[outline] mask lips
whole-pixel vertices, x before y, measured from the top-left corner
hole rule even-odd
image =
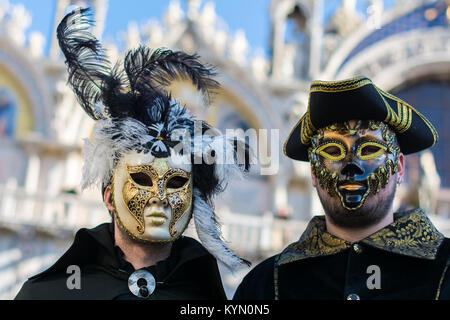
[[[351,210],[355,210],[361,207],[364,203],[366,199],[370,192],[370,187],[366,179],[362,181],[346,180],[342,182],[338,182],[336,186],[336,192],[340,198],[343,205],[346,209]]]

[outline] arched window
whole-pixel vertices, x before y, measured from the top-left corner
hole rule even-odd
[[[9,88],[5,87],[0,87],[0,137],[7,137],[11,138],[15,136],[16,125],[17,121],[17,101],[13,92]]]
[[[291,13],[288,14],[286,22],[285,43],[294,43],[301,44],[305,41],[306,37],[305,35],[306,31],[306,24],[307,18],[303,11],[302,11],[298,5],[296,5]]]
[[[393,91],[393,93],[413,106],[426,117],[428,118],[435,127],[439,135],[439,139],[436,145],[430,149],[432,151],[436,164],[437,169],[441,179],[441,187],[450,188],[450,77],[443,78],[437,77],[427,77],[410,81]]]

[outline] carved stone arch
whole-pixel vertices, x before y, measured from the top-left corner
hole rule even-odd
[[[339,71],[331,78],[342,79],[358,75],[364,75],[369,77],[379,86],[383,89],[388,90],[395,87],[408,77],[413,77],[417,74],[428,72],[433,72],[446,73],[450,72],[448,58],[448,53],[450,49],[450,34],[447,28],[435,28],[429,29],[415,30],[395,35],[385,39],[380,42],[369,47],[362,51],[354,57]]]
[[[352,63],[355,57],[348,58],[360,43],[378,30],[368,23],[360,25],[358,29],[343,40],[341,44],[329,59],[320,76],[321,79],[339,79],[341,72],[339,71]],[[412,11],[433,1],[428,0],[424,2],[415,2],[411,1],[404,4],[384,13],[380,19],[380,23],[379,28],[383,29],[392,22],[412,12]],[[368,46],[357,54],[359,57],[363,51],[364,52],[373,46]]]
[[[271,106],[261,102],[261,97],[254,94],[246,88],[241,85],[236,79],[225,73],[223,73],[220,78],[221,86],[224,93],[234,97],[239,106],[240,110],[235,110],[239,113],[248,121],[252,128],[259,129],[268,129],[277,127],[277,119],[271,110]]]
[[[404,86],[409,84],[413,84],[432,79],[439,79],[443,80],[448,81],[450,80],[450,60],[436,60],[424,63],[420,63],[420,61],[412,68],[408,69],[401,66],[397,69],[395,74],[393,74],[393,77],[382,82],[383,88],[388,91],[396,91]]]
[[[387,90],[409,103],[425,116],[434,126],[438,135],[438,141],[432,148],[419,154],[414,154],[406,157],[406,167],[414,169],[406,172],[409,181],[421,181],[416,185],[417,189],[410,188],[408,201],[414,199],[412,191],[417,192],[419,204],[422,208],[426,208],[428,212],[445,212],[445,195],[439,192],[439,188],[447,190],[450,186],[450,173],[448,165],[450,158],[447,152],[450,146],[450,135],[448,130],[450,123],[450,110],[448,106],[450,91],[450,60],[437,58],[423,64],[419,59],[412,69],[405,69],[400,65],[391,79],[383,83]]]
[[[26,95],[29,102],[33,120],[32,130],[46,137],[51,136],[50,127],[50,108],[52,104],[52,98],[48,87],[45,80],[43,82],[43,70],[40,69],[41,64],[31,60],[26,54],[23,49],[17,47],[10,39],[0,36],[0,66],[6,70],[12,76],[17,80]]]
[[[432,59],[423,59],[423,57],[416,57],[405,62],[409,63],[409,67],[403,63],[398,63],[389,67],[389,69],[375,76],[374,79],[375,83],[379,83],[379,86],[382,86],[384,90],[391,91],[395,90],[403,85],[403,84],[420,79],[428,78],[434,78],[449,77],[450,71],[450,60],[437,56]],[[391,72],[391,76],[387,76],[387,72]]]

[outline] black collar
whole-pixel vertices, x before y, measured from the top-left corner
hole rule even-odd
[[[420,208],[406,212],[394,214],[394,222],[359,242],[372,247],[397,254],[431,260],[435,259],[439,247],[444,239],[444,236],[438,231]],[[352,247],[352,243],[339,238],[331,234],[326,231],[325,216],[316,216],[311,220],[301,238],[296,242],[288,246],[279,256],[277,262],[277,266],[295,261],[310,258],[335,254]]]
[[[119,277],[127,277],[134,269],[123,257],[118,249],[114,244],[113,227],[113,223],[105,223],[91,229],[82,228],[76,233],[74,241],[70,248],[59,258],[57,262],[48,269],[41,273],[29,279],[37,278],[42,276],[61,272],[65,273],[68,266],[73,265],[83,266],[88,265],[94,265],[99,266],[115,275]],[[188,261],[200,258],[210,254],[199,242],[191,238],[182,236],[173,243],[170,255],[168,259],[158,262],[156,266],[150,267],[159,274],[158,278],[163,279],[168,277]]]

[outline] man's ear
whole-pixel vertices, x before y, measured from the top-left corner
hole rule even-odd
[[[113,212],[114,210],[114,208],[112,204],[111,193],[111,185],[108,185],[105,189],[103,196],[103,200],[106,206],[110,212]]]
[[[405,164],[406,165],[405,161],[405,157],[402,152],[401,154],[400,152],[398,162],[397,176],[397,179],[401,182],[406,170]]]

